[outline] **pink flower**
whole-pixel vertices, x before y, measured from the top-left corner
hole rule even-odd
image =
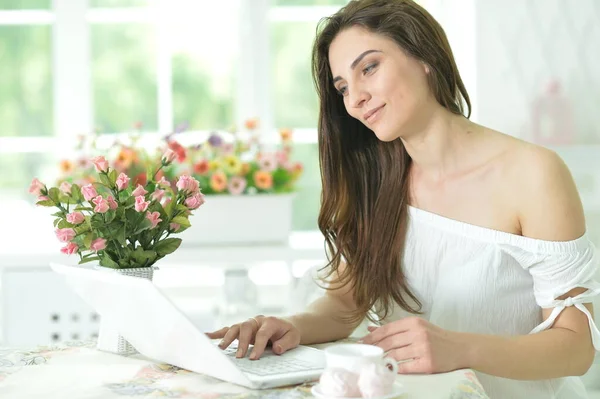
[[[41,194],[42,189],[45,189],[45,185],[39,180],[36,178],[34,178],[31,183],[29,190],[29,193],[39,197]]]
[[[109,205],[108,201],[101,196],[97,196],[96,198],[91,201],[96,205],[94,209],[94,212],[101,213],[106,213],[109,209]]]
[[[92,241],[90,245],[90,250],[97,252],[106,248],[106,240],[103,238],[96,238],[98,239]]]
[[[114,210],[118,208],[118,203],[117,203],[112,195],[109,195],[107,199],[108,204],[111,210]]]
[[[277,167],[277,160],[274,154],[262,154],[259,160],[259,165],[260,163],[261,170],[265,171],[270,172],[274,171]]]
[[[96,190],[91,183],[86,185],[81,188],[81,191],[86,201],[90,201],[98,196],[98,194]]]
[[[68,182],[64,181],[66,182],[62,182],[58,189],[65,194],[70,194],[71,192],[72,185]]]
[[[242,177],[238,176],[234,176],[229,180],[228,185],[229,192],[233,195],[238,195],[243,193],[246,187],[247,183],[246,179]]]
[[[70,228],[63,228],[61,229],[57,229],[56,228],[55,233],[57,237],[60,242],[70,242],[76,235],[76,233],[74,229]]]
[[[125,173],[120,173],[116,181],[116,183],[118,190],[122,190],[126,188],[128,186],[130,179]]]
[[[157,182],[157,186],[164,187],[162,188],[167,188],[171,187],[170,183],[166,180],[164,176],[162,176],[160,180]]]
[[[68,214],[66,218],[69,223],[76,225],[80,224],[85,220],[85,216],[80,212],[73,212],[69,214]]]
[[[145,212],[147,209],[150,203],[149,201],[144,201],[145,199],[143,195],[140,195],[135,197],[135,210],[138,212]]]
[[[75,243],[71,242],[69,242],[65,247],[61,248],[61,250],[60,251],[65,254],[70,255],[74,254],[78,252],[79,248]]]
[[[146,217],[152,224],[151,228],[153,229],[154,228],[163,220],[161,219],[160,218],[160,213],[158,212],[151,212],[153,213],[147,212]]]
[[[177,156],[177,155],[173,150],[169,149],[167,149],[164,154],[162,158],[162,162],[167,165],[173,162]]]
[[[199,189],[199,182],[195,179],[192,177],[188,175],[181,175],[176,185],[179,190],[184,191],[191,193],[196,193]]]
[[[192,196],[186,199],[184,203],[190,210],[194,210],[198,208],[203,204],[205,203],[204,195],[202,193],[198,192]]]
[[[95,167],[97,172],[106,172],[108,169],[109,165],[107,160],[102,156],[100,156],[92,158],[92,163],[93,163]]]
[[[132,193],[132,196],[136,197],[141,196],[143,196],[148,193],[143,187],[142,185],[138,184],[136,188]]]
[[[169,228],[170,226],[170,229],[174,232],[178,231],[180,227],[180,225],[176,223],[170,223]]]
[[[276,160],[279,165],[285,169],[289,169],[293,166],[291,166],[288,153],[284,151],[277,151],[275,155]]]
[[[160,202],[164,196],[165,194],[165,190],[157,189],[152,195],[152,199],[157,201]]]
[[[37,199],[37,201],[43,201],[50,200],[50,198],[46,196],[42,196],[44,195],[40,196]]]
[[[226,155],[233,154],[234,150],[234,147],[233,143],[224,143],[222,147],[222,152]]]

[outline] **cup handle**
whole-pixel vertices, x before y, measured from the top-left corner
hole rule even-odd
[[[392,371],[394,375],[398,373],[398,365],[396,360],[390,357],[385,357],[383,360],[385,366]]]

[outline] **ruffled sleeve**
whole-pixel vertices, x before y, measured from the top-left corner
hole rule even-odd
[[[565,242],[551,242],[545,241],[539,242],[531,262],[521,262],[533,277],[534,293],[537,304],[542,308],[553,309],[549,317],[530,332],[537,333],[551,327],[556,319],[565,308],[574,306],[586,315],[591,333],[592,341],[595,349],[600,352],[600,332],[587,308],[583,304],[592,302],[594,298],[600,296],[600,283],[594,279],[598,269],[599,259],[596,249],[586,235],[576,240]],[[572,290],[580,287],[588,290],[578,295],[561,300],[556,299]]]

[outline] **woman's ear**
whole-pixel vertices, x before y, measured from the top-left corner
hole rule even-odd
[[[423,64],[424,66],[425,73],[428,75],[430,73],[430,69],[428,65],[427,64]]]

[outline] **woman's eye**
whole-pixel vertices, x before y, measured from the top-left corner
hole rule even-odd
[[[363,70],[363,74],[367,74],[369,73],[376,68],[377,64],[376,63],[366,66]]]
[[[345,87],[341,87],[338,89],[338,93],[342,95],[346,95],[345,94],[347,91],[347,87],[343,86]]]

